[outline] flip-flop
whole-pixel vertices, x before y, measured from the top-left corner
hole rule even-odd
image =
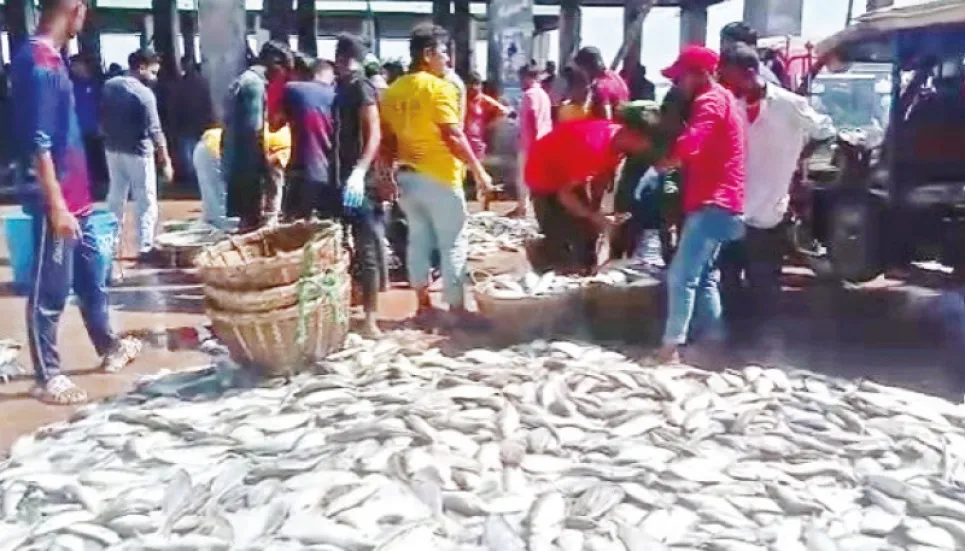
[[[61,375],[53,378],[45,386],[35,385],[30,391],[30,395],[34,398],[43,403],[50,405],[66,406],[83,404],[88,402],[89,398],[86,392],[71,381],[66,377]]]

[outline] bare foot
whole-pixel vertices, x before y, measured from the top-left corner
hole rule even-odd
[[[523,205],[519,205],[508,213],[506,215],[507,217],[518,218],[525,218],[528,214],[528,209]]]
[[[363,323],[359,331],[360,335],[369,339],[375,339],[380,338],[383,334],[378,326],[374,317],[367,317]]]
[[[665,345],[657,352],[657,360],[662,365],[677,365],[681,363],[681,359],[679,349],[679,347],[672,345]]]

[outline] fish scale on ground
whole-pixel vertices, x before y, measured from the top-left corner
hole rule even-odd
[[[703,549],[744,550],[965,549],[965,491],[965,413],[960,405],[878,385],[754,367],[711,374],[688,368],[646,368],[613,351],[575,341],[538,342],[501,350],[471,350],[458,357],[392,340],[366,342],[353,338],[346,350],[320,364],[316,373],[245,389],[230,389],[218,398],[188,401],[150,393],[151,379],[132,394],[82,409],[69,420],[20,439],[0,467],[0,549],[299,549],[400,551],[406,549],[574,550]]]

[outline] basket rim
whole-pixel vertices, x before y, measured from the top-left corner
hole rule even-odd
[[[348,267],[340,262],[336,267],[311,275],[306,278],[300,277],[292,282],[264,289],[245,289],[228,288],[217,285],[218,282],[208,281],[202,282],[203,289],[206,294],[210,290],[222,296],[238,296],[247,295],[252,293],[265,294],[284,294],[298,287],[304,279],[311,280],[315,280],[334,275],[343,275],[348,273]]]
[[[258,266],[269,263],[288,262],[295,260],[301,261],[304,245],[290,251],[283,252],[271,257],[258,256],[244,263],[228,265],[217,265],[205,261],[216,254],[224,252],[230,252],[233,247],[231,240],[232,235],[215,243],[203,246],[193,261],[197,269],[222,270],[243,269],[254,266]],[[311,226],[316,232],[325,229],[333,230],[330,239],[338,239],[338,231],[340,224],[336,222],[299,221],[291,224],[263,228],[236,237],[243,244],[256,242],[267,234],[277,232],[281,229],[289,229],[301,226]],[[329,239],[323,239],[311,243],[311,248],[316,250],[329,244]]]

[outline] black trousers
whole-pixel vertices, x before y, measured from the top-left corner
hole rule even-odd
[[[556,195],[549,196],[536,196],[532,198],[534,210],[540,229],[545,237],[544,248],[547,262],[553,267],[573,267],[585,270],[595,268],[597,261],[597,244],[599,233],[596,228],[589,220],[572,215],[559,201]],[[590,197],[584,197],[585,205],[590,206]]]
[[[745,239],[727,244],[722,250],[719,260],[721,272],[721,294],[725,315],[735,322],[751,322],[752,327],[765,328],[775,320],[778,312],[781,293],[781,283],[780,279],[784,257],[788,250],[787,228],[784,223],[774,228],[766,229],[747,227]]]
[[[378,307],[378,293],[387,287],[384,268],[385,260],[384,238],[385,234],[383,207],[370,193],[365,204],[357,209],[344,209],[342,187],[325,182],[318,182],[307,180],[297,174],[289,173],[286,179],[286,188],[283,200],[283,214],[290,219],[307,218],[316,215],[322,219],[338,219],[351,230],[354,248],[351,252],[351,269],[353,277],[361,288],[363,305],[366,312],[375,312]]]
[[[101,201],[105,199],[108,191],[109,178],[103,139],[99,136],[95,134],[93,135],[87,135],[83,136],[88,173],[92,188],[94,198]]]

